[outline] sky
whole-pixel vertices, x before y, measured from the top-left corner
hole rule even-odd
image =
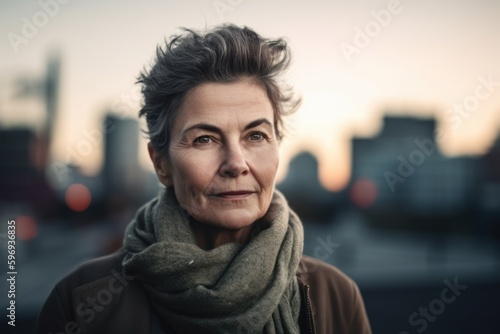
[[[117,105],[124,107],[119,115],[136,118],[140,103],[138,88],[134,83],[139,72],[151,63],[156,45],[179,31],[179,27],[201,29],[226,22],[249,26],[265,37],[285,37],[291,47],[294,59],[287,81],[303,99],[302,108],[289,118],[287,138],[282,144],[282,156],[279,177],[283,178],[289,160],[302,150],[309,150],[319,158],[321,182],[330,190],[339,190],[348,183],[350,166],[350,139],[354,136],[375,136],[381,129],[381,118],[386,113],[423,117],[437,117],[439,129],[446,135],[439,146],[446,155],[477,155],[487,151],[500,130],[500,44],[497,39],[500,28],[500,2],[492,0],[456,0],[326,1],[200,0],[184,1],[152,0],[148,1],[16,0],[1,0],[0,8],[0,126],[28,125],[38,129],[44,118],[43,105],[35,99],[15,99],[15,81],[23,77],[35,79],[44,75],[47,59],[51,52],[58,52],[62,59],[61,95],[51,158],[55,161],[66,162],[69,151],[77,147],[87,134],[99,129],[104,114]],[[90,174],[97,173],[102,163],[101,144],[97,144],[81,163],[82,170]],[[147,140],[141,138],[141,162],[151,169],[145,148]]]

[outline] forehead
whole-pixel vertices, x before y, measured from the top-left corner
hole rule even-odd
[[[192,89],[187,93],[174,123],[174,128],[183,128],[199,122],[215,123],[224,121],[233,120],[240,122],[252,121],[258,118],[265,118],[273,123],[274,115],[272,105],[264,88],[249,79],[245,79],[236,82],[228,83],[214,83],[212,82],[200,84]]]

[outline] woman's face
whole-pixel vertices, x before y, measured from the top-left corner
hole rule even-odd
[[[248,226],[264,215],[268,210],[274,190],[275,178],[279,162],[278,144],[274,129],[274,115],[271,103],[264,89],[248,79],[232,83],[204,83],[189,91],[173,124],[169,152],[169,161],[165,162],[164,167],[166,176],[163,183],[168,186],[173,185],[176,197],[181,206],[198,222],[229,229],[238,229]]]

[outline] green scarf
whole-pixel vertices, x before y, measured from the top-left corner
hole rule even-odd
[[[127,252],[123,262],[124,268],[142,282],[148,292],[153,306],[163,320],[173,327],[177,333],[299,333],[298,320],[300,305],[300,297],[295,273],[303,251],[303,231],[301,221],[289,207],[283,195],[275,191],[269,210],[263,218],[259,220],[248,244],[242,246],[235,243],[229,243],[208,251],[199,248],[189,222],[189,215],[179,206],[172,189],[163,189],[157,197],[139,209],[135,218],[128,226],[125,233],[124,246]]]

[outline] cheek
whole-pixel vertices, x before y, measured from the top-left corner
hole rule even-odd
[[[268,189],[273,187],[279,163],[279,153],[277,148],[273,147],[266,147],[252,155],[250,163],[254,174],[260,184],[262,188]]]
[[[204,154],[188,152],[173,152],[171,156],[172,158],[172,175],[174,186],[185,193],[190,193],[203,192],[209,185],[212,179],[213,159],[213,155]]]

